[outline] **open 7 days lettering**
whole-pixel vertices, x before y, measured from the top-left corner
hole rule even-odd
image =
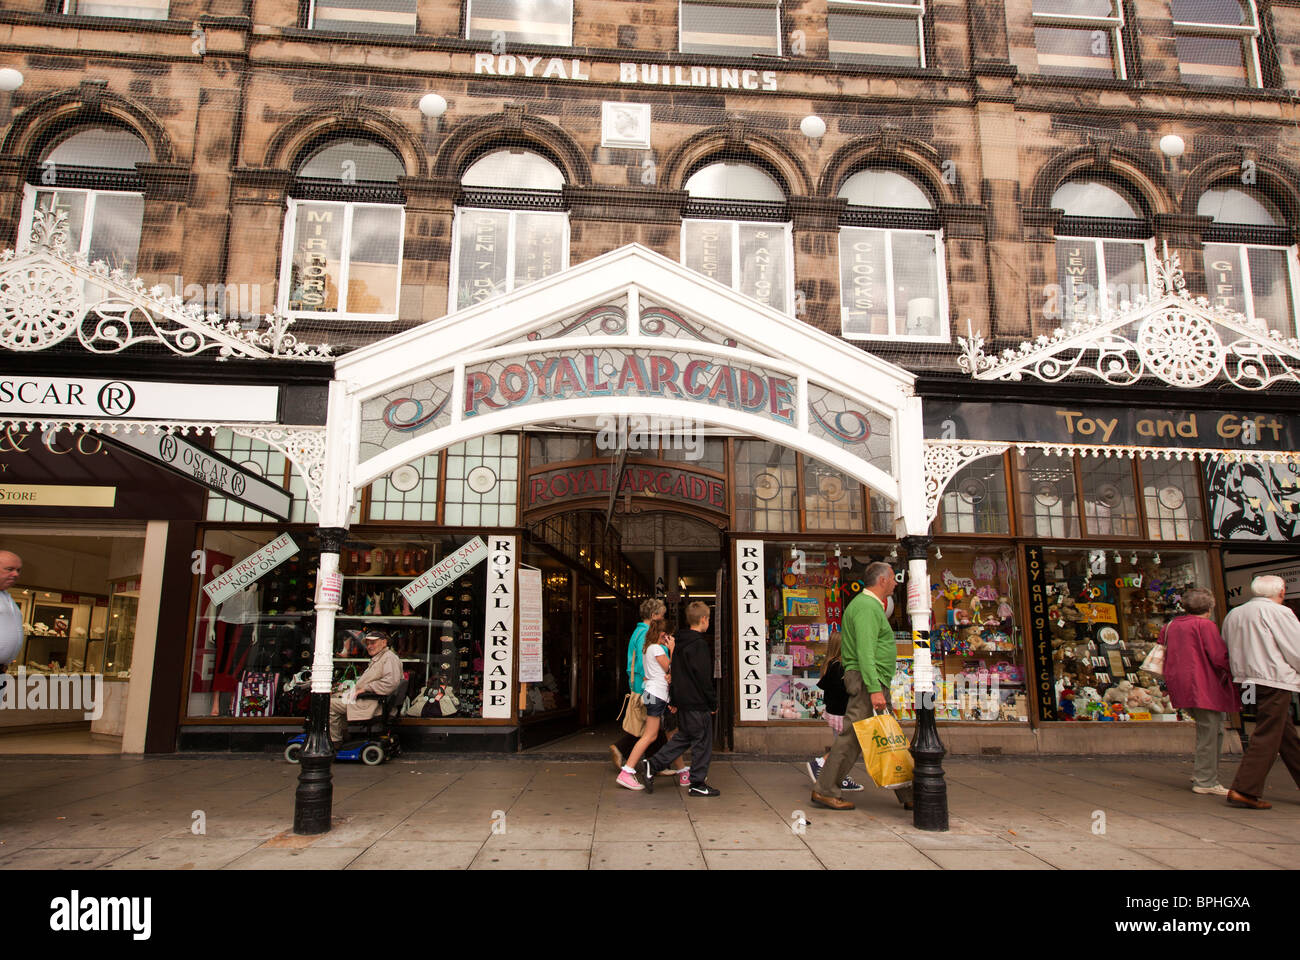
[[[124,931],[131,932],[134,940],[150,940],[152,903],[151,897],[82,897],[75,888],[68,897],[59,897],[51,900],[50,930],[61,932],[111,932]]]

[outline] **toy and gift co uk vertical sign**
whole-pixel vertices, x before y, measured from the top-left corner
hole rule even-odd
[[[511,685],[513,681],[516,541],[514,536],[491,536],[489,542],[485,618],[486,630],[483,687],[483,718],[509,719],[511,712]]]
[[[767,644],[764,603],[763,542],[756,540],[741,540],[736,542],[736,564],[737,636],[739,665],[740,703],[739,720],[744,721],[762,721],[767,719]]]
[[[1036,546],[1027,546],[1025,552],[1029,586],[1031,647],[1034,664],[1034,683],[1039,710],[1039,717],[1043,720],[1057,720],[1057,707],[1052,670],[1052,658],[1051,635],[1048,617],[1048,604],[1042,549]]]

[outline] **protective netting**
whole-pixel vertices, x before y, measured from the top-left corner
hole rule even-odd
[[[1252,0],[1177,0],[1130,20],[1115,0],[1024,0],[966,17],[951,3],[680,0],[644,3],[478,0],[431,9],[412,0],[317,0],[260,8],[253,35],[203,15],[243,14],[237,4],[172,2],[68,3],[98,57],[53,61],[33,48],[6,56],[24,82],[0,97],[4,152],[19,161],[0,206],[0,221],[20,257],[0,265],[0,342],[10,350],[296,355],[327,343],[334,353],[497,299],[627,243],[637,241],[750,298],[926,375],[971,378],[983,357],[1048,348],[1077,329],[1125,321],[1098,334],[1126,339],[1122,364],[1150,379],[1165,368],[1204,387],[1247,386],[1216,366],[1243,335],[1210,318],[1160,326],[1163,347],[1141,342],[1141,305],[1158,297],[1161,266],[1177,259],[1187,294],[1300,357],[1296,338],[1300,147],[1281,92],[1297,82],[1288,40],[1300,26],[1300,12],[1276,6],[1264,17]],[[166,70],[111,55],[128,38],[153,41]],[[44,3],[22,0],[24,40],[38,37]],[[55,263],[23,264],[33,231],[55,250]],[[1284,360],[1270,388],[1293,388],[1295,364]],[[57,276],[62,263],[77,269],[75,283]]]

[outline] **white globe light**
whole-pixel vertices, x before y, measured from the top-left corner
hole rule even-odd
[[[1159,146],[1163,154],[1171,158],[1176,158],[1182,155],[1185,150],[1185,142],[1183,138],[1175,134],[1170,134],[1161,138]]]
[[[11,68],[4,68],[0,70],[0,91],[12,91],[18,89],[23,84],[24,80],[22,73],[15,69]]]
[[[419,108],[422,114],[427,117],[436,118],[441,116],[447,111],[447,102],[445,98],[435,93],[430,93],[423,96],[419,102]]]
[[[823,136],[826,132],[827,126],[824,120],[818,116],[814,115],[809,115],[802,119],[800,123],[800,130],[806,136],[812,139],[817,139]]]

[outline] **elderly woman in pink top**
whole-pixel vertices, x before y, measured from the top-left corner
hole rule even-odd
[[[1223,734],[1224,714],[1238,709],[1236,693],[1231,683],[1227,648],[1212,618],[1215,602],[1212,592],[1202,588],[1192,588],[1183,593],[1182,604],[1187,613],[1172,620],[1165,628],[1162,639],[1166,646],[1164,680],[1174,707],[1190,712],[1196,723],[1196,744],[1193,791],[1199,794],[1227,795],[1228,790],[1218,783],[1218,766]]]

